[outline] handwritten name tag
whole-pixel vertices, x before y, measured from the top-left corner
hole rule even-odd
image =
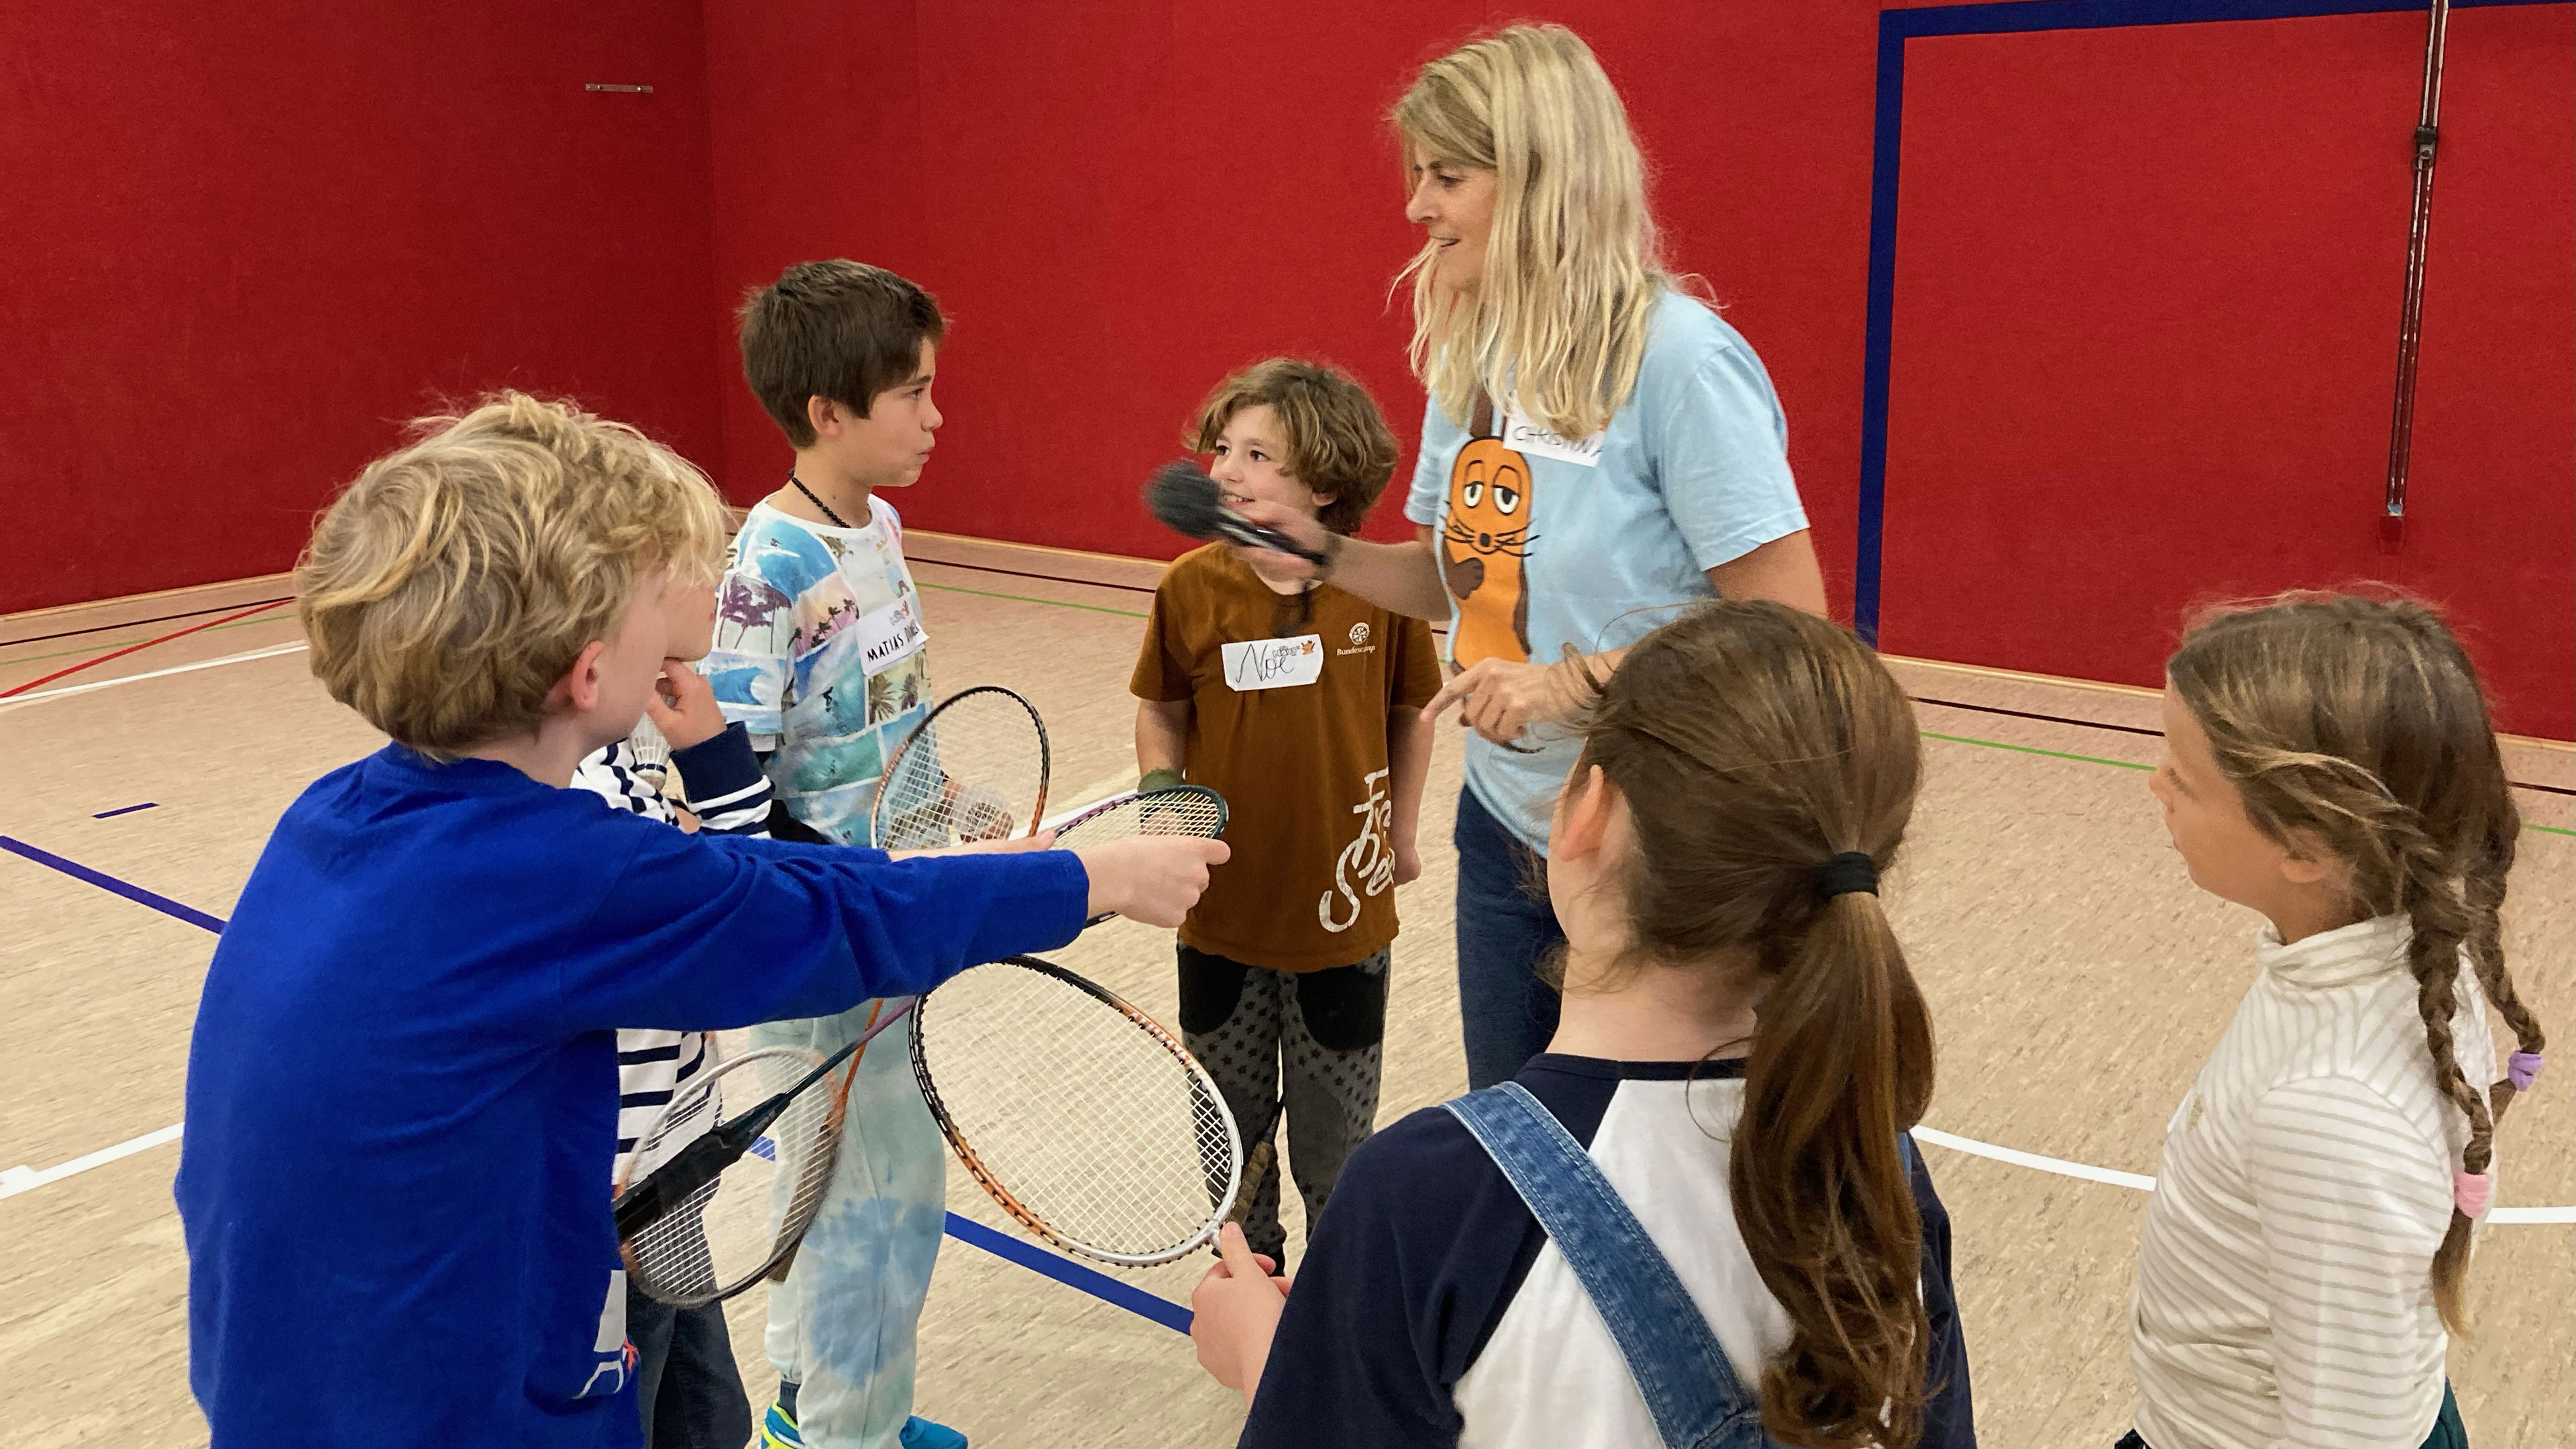
[[[1568,440],[1536,422],[1507,412],[1504,418],[1502,439],[1506,446],[1525,455],[1536,455],[1586,467],[1598,467],[1606,433],[1597,433],[1583,440]]]
[[[1324,656],[1319,634],[1309,634],[1300,636],[1221,644],[1223,667],[1228,684],[1237,692],[1315,684],[1319,680]]]
[[[879,674],[920,650],[926,642],[926,634],[908,598],[899,599],[847,625],[862,650],[864,670],[868,675]]]

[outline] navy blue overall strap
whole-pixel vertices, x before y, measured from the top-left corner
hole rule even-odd
[[[1771,1443],[1761,1432],[1758,1401],[1743,1388],[1711,1328],[1668,1261],[1588,1154],[1537,1098],[1517,1083],[1508,1081],[1445,1104],[1493,1158],[1577,1276],[1617,1344],[1668,1449],[1751,1449]]]

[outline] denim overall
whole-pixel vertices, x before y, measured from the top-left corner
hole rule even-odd
[[[1575,1273],[1617,1344],[1668,1449],[1780,1449],[1762,1430],[1758,1401],[1738,1381],[1730,1361],[1677,1274],[1588,1154],[1541,1103],[1517,1082],[1506,1082],[1445,1104],[1493,1158]],[[1910,1138],[1900,1137],[1909,1171],[1913,1156]]]

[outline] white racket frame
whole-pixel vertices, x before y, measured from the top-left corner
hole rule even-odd
[[[1168,793],[1206,794],[1216,800],[1221,822],[1217,835],[1209,838],[1221,838],[1226,827],[1230,825],[1230,805],[1221,794],[1208,787],[1191,783],[1162,787],[1151,790],[1124,790],[1074,808],[1041,823],[1040,830],[1059,834],[1094,817],[1143,798]]]
[[[948,707],[978,694],[1004,695],[1027,711],[1036,731],[1038,786],[1029,824],[1004,839],[1032,838],[1042,827],[1040,821],[1052,781],[1052,746],[1042,717],[1031,702],[1015,690],[999,685],[977,685],[938,701],[884,762],[875,797],[871,800],[868,817],[869,840],[881,846],[886,837],[888,820],[883,791],[905,763],[916,742],[926,735]]]

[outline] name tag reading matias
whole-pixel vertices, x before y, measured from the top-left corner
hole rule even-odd
[[[1319,634],[1221,644],[1221,655],[1227,683],[1238,692],[1315,684],[1319,680],[1324,656]]]
[[[878,674],[920,650],[926,642],[926,634],[908,598],[900,599],[856,620],[846,626],[858,640],[866,674]]]

